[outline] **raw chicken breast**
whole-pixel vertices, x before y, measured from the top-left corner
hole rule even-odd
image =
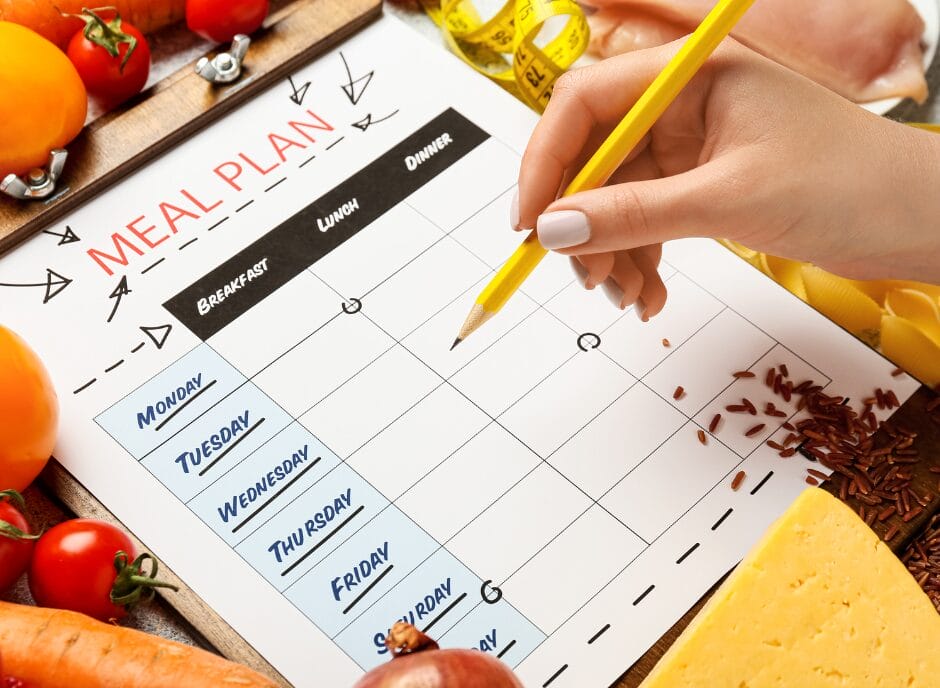
[[[884,98],[909,96],[922,103],[927,94],[921,40],[925,25],[914,8],[905,0],[758,0],[740,22],[732,35],[746,45],[856,102],[867,102]],[[587,0],[599,10],[589,16],[592,33],[590,51],[603,57],[662,44],[691,32],[714,5],[714,0]]]

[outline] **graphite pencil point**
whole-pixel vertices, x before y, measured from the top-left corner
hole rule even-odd
[[[458,339],[455,339],[451,347],[450,346],[450,351],[453,351],[456,346],[460,344],[463,340],[460,338],[456,338]]]

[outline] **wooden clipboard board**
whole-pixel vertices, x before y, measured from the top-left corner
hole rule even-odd
[[[381,0],[297,0],[270,17],[262,31],[255,38],[244,78],[225,88],[212,88],[188,67],[162,81],[132,107],[96,121],[69,147],[72,159],[63,181],[69,189],[45,203],[0,202],[0,254],[68,213],[125,176],[231,110],[381,15]],[[224,656],[258,670],[286,686],[290,685],[270,664],[172,571],[161,565],[161,577],[179,586],[179,591],[163,598]],[[924,386],[893,415],[892,419],[917,432],[921,458],[913,484],[935,493],[937,475],[929,473],[930,466],[940,465],[940,426],[932,420],[924,407],[937,394]],[[76,514],[121,525],[114,515],[53,458],[41,476],[42,483]],[[708,599],[718,583],[615,683],[616,688],[633,688],[639,684]],[[934,499],[919,517],[905,524],[890,545],[895,552],[902,551],[940,510],[940,499]],[[146,550],[146,544],[135,539],[136,544]],[[876,523],[880,535],[885,526]],[[835,491],[827,482],[823,488]]]

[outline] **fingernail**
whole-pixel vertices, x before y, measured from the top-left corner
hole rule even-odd
[[[646,314],[646,305],[642,298],[637,298],[634,306],[634,310],[638,318],[643,322],[648,322],[649,318]]]
[[[586,289],[590,290],[594,289],[596,285],[590,278],[589,272],[586,269],[576,257],[569,257],[569,263],[578,280]]]
[[[622,290],[612,278],[608,277],[601,285],[603,291],[611,303],[618,309],[623,310],[623,304],[624,294]]]
[[[543,214],[538,218],[537,225],[538,238],[543,247],[550,250],[566,248],[582,244],[590,238],[590,227],[587,216],[582,212],[574,210],[563,210]]]
[[[510,225],[515,230],[519,230],[520,220],[518,188],[514,193],[511,203],[510,210]]]

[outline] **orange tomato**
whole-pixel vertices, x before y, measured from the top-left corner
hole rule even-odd
[[[55,45],[31,30],[13,23],[0,21],[0,180],[9,173],[22,174],[35,167],[45,166],[51,149],[63,147],[78,135],[84,125],[87,109],[87,94],[79,75],[69,59]]]
[[[0,326],[0,481],[1,489],[24,490],[35,478],[46,464],[53,450],[56,439],[58,419],[58,400],[50,378],[41,360],[20,337],[5,327]]]

